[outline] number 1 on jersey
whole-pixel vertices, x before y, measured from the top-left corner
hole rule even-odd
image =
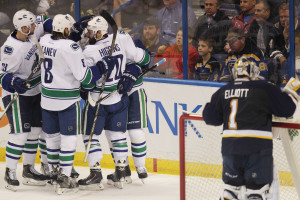
[[[237,124],[235,120],[237,112],[238,104],[238,99],[232,99],[230,102],[231,112],[229,118],[229,120],[228,125],[229,129],[237,129]]]

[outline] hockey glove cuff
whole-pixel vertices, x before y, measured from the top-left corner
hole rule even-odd
[[[11,84],[17,93],[22,94],[26,92],[26,91],[30,89],[26,86],[26,82],[25,80],[18,77],[13,77],[12,81],[11,79]]]
[[[278,61],[280,60],[280,59],[283,55],[281,51],[277,50],[275,51],[273,51],[270,56],[272,58]]]
[[[131,91],[134,85],[137,80],[139,75],[141,74],[141,70],[139,66],[135,64],[131,64],[126,66],[126,70],[125,71],[121,77],[118,84],[118,92],[121,94],[126,94]]]
[[[6,73],[3,77],[1,81],[2,88],[7,91],[12,93],[16,92],[15,91],[11,83],[12,83],[12,80],[14,76],[10,73]]]

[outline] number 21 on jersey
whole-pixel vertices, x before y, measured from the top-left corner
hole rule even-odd
[[[228,127],[230,129],[237,129],[237,123],[235,119],[236,117],[238,106],[238,99],[233,99],[230,101],[230,105],[231,111],[229,116]]]

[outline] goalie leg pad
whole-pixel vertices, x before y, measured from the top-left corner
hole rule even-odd
[[[285,87],[284,87],[282,91],[292,95],[298,102],[300,99],[299,92],[300,94],[300,84],[299,80],[296,79],[292,77],[288,82]]]
[[[245,198],[241,198],[244,196],[245,186],[234,186],[227,184],[225,184],[224,187],[224,189],[221,194],[220,200],[236,200],[243,199]]]
[[[270,192],[270,188],[269,184],[266,185],[262,187],[262,188],[258,190],[254,190],[248,189],[246,191],[246,195],[248,200],[273,200],[272,195]]]

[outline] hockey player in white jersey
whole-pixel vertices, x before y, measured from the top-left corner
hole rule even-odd
[[[99,163],[102,158],[102,152],[98,138],[102,131],[104,129],[112,144],[112,149],[116,167],[114,182],[116,187],[122,188],[125,175],[125,169],[128,150],[126,139],[126,135],[127,113],[129,100],[127,95],[117,93],[101,103],[94,133],[91,142],[91,147],[88,155],[88,159],[90,168],[90,174],[87,178],[77,181],[82,188],[91,187],[95,185],[101,189],[103,186],[101,183],[102,175]],[[150,57],[148,53],[141,49],[136,48],[131,38],[127,33],[121,32],[117,33],[114,49],[111,57],[109,57],[110,46],[112,41],[112,35],[108,35],[108,25],[104,18],[100,16],[95,16],[88,24],[87,30],[90,41],[94,40],[96,44],[86,46],[84,52],[88,65],[94,65],[95,61],[100,59],[107,60],[114,60],[114,68],[112,72],[108,74],[108,78],[107,78],[102,96],[105,96],[117,89],[117,85],[125,70],[127,60],[131,60],[142,66],[149,64]],[[83,135],[84,143],[87,145],[96,110],[96,108],[86,103],[83,112]],[[94,101],[98,100],[102,82],[102,78],[96,82],[96,86],[91,94]],[[141,73],[141,69],[136,65],[135,68],[127,73],[128,77],[136,78]],[[127,87],[124,84],[124,89]]]
[[[80,100],[80,86],[92,84],[108,71],[109,72],[108,64],[102,61],[98,62],[96,66],[87,67],[82,51],[79,45],[68,39],[72,25],[74,24],[74,20],[69,14],[65,15],[59,14],[54,17],[53,22],[53,28],[52,35],[49,34],[42,37],[40,41],[45,57],[44,61],[41,68],[42,90],[41,104],[42,108],[43,130],[46,134],[47,154],[50,170],[52,173],[52,178],[56,180],[58,184],[56,190],[57,194],[61,194],[70,191],[76,191],[79,185],[70,177],[77,143],[77,136],[81,131],[81,114],[79,102]]]
[[[25,86],[25,79],[31,74],[32,68],[39,59],[39,54],[38,47],[32,38],[39,38],[46,31],[51,31],[52,20],[39,16],[38,21],[31,12],[22,10],[15,13],[13,19],[13,23],[16,30],[9,36],[7,40],[1,48],[1,72],[0,79],[2,88],[3,101],[5,108],[16,94],[20,95],[8,110],[7,113],[11,129],[10,136],[6,149],[6,165],[5,180],[7,184],[6,188],[16,191],[16,186],[19,186],[19,182],[16,176],[17,163],[23,153],[23,184],[38,185],[46,185],[45,181],[46,177],[34,170],[34,165],[38,143],[39,136],[42,132],[41,126],[40,87],[40,73],[36,73],[29,82],[30,87]],[[45,156],[42,156],[42,162],[46,162]]]

